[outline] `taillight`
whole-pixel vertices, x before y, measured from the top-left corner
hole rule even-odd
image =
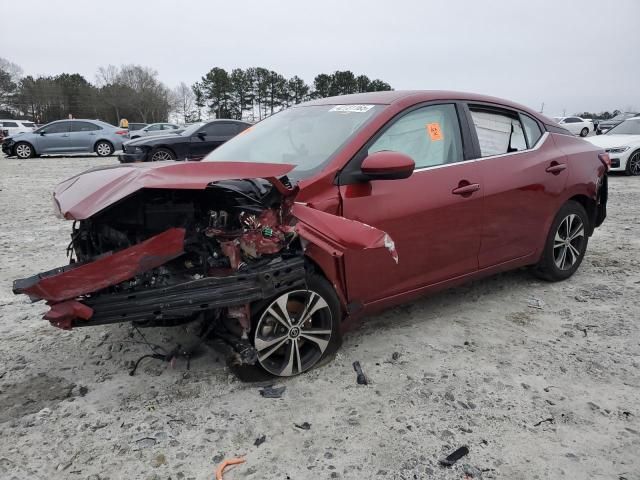
[[[117,135],[126,135],[128,134],[128,130],[119,130],[115,132]]]
[[[609,169],[610,171],[611,165],[611,160],[608,153],[599,153],[598,156],[600,160],[605,166],[608,172]]]

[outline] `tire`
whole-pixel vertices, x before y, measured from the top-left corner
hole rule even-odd
[[[570,200],[561,207],[552,224],[546,240],[542,256],[538,264],[534,267],[533,272],[538,277],[548,281],[560,281],[571,277],[579,267],[584,257],[588,243],[589,220],[586,211],[580,203]]]
[[[35,156],[35,152],[33,148],[29,143],[25,142],[18,142],[14,148],[14,152],[17,158],[22,159],[26,159],[31,158]]]
[[[580,135],[582,137],[586,137],[588,135],[589,131],[590,130],[586,127],[581,130]]]
[[[107,141],[101,140],[95,144],[94,150],[98,155],[100,157],[106,157],[112,155],[114,151],[114,147],[111,143]]]
[[[270,374],[276,376],[293,376],[308,371],[337,350],[341,344],[340,327],[342,316],[338,298],[331,284],[322,276],[312,273],[308,275],[306,288],[297,288],[277,295],[269,301],[252,316],[252,332],[251,337],[258,354],[257,365]],[[283,307],[288,315],[283,317]],[[307,307],[311,315],[305,314]]]
[[[631,154],[627,162],[625,170],[625,174],[629,176],[636,176],[640,175],[640,150],[637,150]]]
[[[167,161],[176,159],[176,155],[170,150],[166,148],[157,148],[152,151],[150,155],[150,161]]]

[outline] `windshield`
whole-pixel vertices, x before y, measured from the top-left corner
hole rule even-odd
[[[640,120],[631,119],[623,122],[613,128],[606,133],[606,135],[618,135],[623,134],[636,135],[640,135]]]
[[[197,130],[205,124],[202,121],[201,123],[197,123],[190,125],[183,130],[176,131],[175,133],[178,133],[183,136],[190,136],[194,134]]]
[[[295,165],[293,176],[300,178],[307,176],[321,169],[348,139],[369,119],[384,107],[379,105],[319,105],[294,107],[278,113],[258,123],[218,148],[206,157],[204,161],[236,161],[266,163],[283,163]]]

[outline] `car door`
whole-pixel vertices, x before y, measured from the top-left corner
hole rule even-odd
[[[468,155],[463,148],[462,130],[455,103],[420,106],[398,116],[368,143],[352,161],[360,162],[369,154],[383,150],[399,151],[408,155],[415,161],[415,171],[409,178],[401,180],[377,180],[340,186],[343,216],[375,227],[386,232],[394,242],[398,257],[398,263],[383,249],[348,251],[344,254],[345,272],[349,298],[365,303],[370,303],[474,272],[478,269],[483,190],[481,185],[479,165],[464,160]]]
[[[198,160],[202,158],[233,136],[238,132],[238,125],[232,122],[213,121],[200,128],[195,134],[191,136],[189,148],[189,159],[194,160]]]
[[[563,155],[559,157],[552,138],[542,130],[542,126],[533,118],[521,112],[487,104],[477,105],[469,104],[468,112],[477,143],[477,153],[484,189],[484,203],[479,264],[480,269],[523,258],[536,252],[546,234],[545,227],[558,209],[558,199],[565,186],[568,175],[567,164]]]
[[[94,146],[96,142],[98,132],[102,128],[90,122],[73,120],[71,123],[70,132],[70,151],[77,152],[93,152]]]
[[[575,117],[569,117],[565,119],[564,124],[565,128],[567,128],[572,134],[576,135],[580,132],[581,128],[581,124],[579,119]]]
[[[45,126],[38,131],[35,143],[36,151],[40,154],[62,153],[69,151],[70,143],[70,129],[71,121],[58,121]]]

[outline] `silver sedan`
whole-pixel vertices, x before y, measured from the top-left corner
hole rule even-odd
[[[93,152],[102,157],[111,155],[117,150],[121,150],[123,141],[126,140],[127,130],[120,129],[100,120],[74,120],[57,121],[47,124],[31,133],[22,133],[6,138],[2,144],[2,149],[5,154],[23,159],[39,155],[86,153]]]

